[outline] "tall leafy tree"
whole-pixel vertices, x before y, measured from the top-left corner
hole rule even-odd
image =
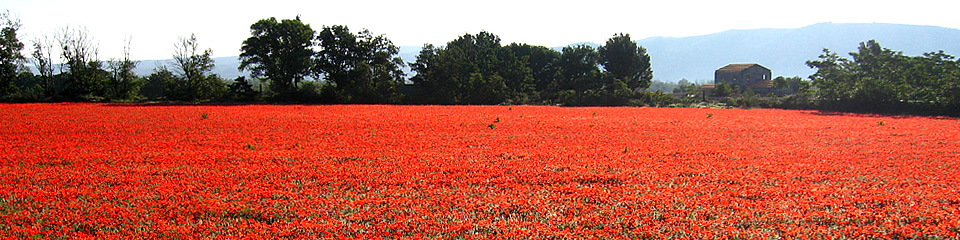
[[[562,53],[558,61],[559,71],[559,76],[557,84],[558,88],[562,90],[572,90],[576,93],[581,93],[587,90],[599,88],[602,84],[600,81],[599,56],[596,50],[592,47],[588,45],[577,45],[562,48]]]
[[[643,89],[649,86],[653,75],[651,68],[649,55],[646,54],[646,49],[636,44],[631,38],[629,34],[619,33],[608,39],[605,45],[598,48],[599,56],[599,61],[606,71],[615,78],[623,82],[632,89]]]
[[[556,88],[554,97],[557,101],[566,105],[591,105],[586,103],[588,97],[594,89],[598,89],[602,84],[600,81],[600,71],[598,63],[599,56],[594,48],[588,45],[565,46],[557,62],[558,68],[558,77],[555,83]]]
[[[17,32],[21,26],[20,21],[11,16],[9,9],[5,12],[0,14],[0,96],[8,95],[15,91],[15,87],[14,82],[18,76],[23,63],[25,59],[21,52],[25,45],[17,38]]]
[[[531,70],[524,61],[514,55],[512,51],[500,45],[500,38],[493,34],[486,32],[481,32],[475,35],[466,34],[453,41],[449,42],[444,48],[438,48],[428,45],[422,50],[417,62],[413,64],[412,69],[418,73],[411,79],[421,90],[420,95],[430,96],[428,101],[436,103],[451,104],[499,104],[511,99],[518,99],[526,97],[533,87]]]
[[[598,64],[600,58],[599,54],[593,47],[586,45],[578,45],[564,48],[558,62],[559,70],[558,86],[559,90],[557,98],[562,103],[568,105],[624,105],[634,94],[623,81],[614,77],[614,75],[601,73]]]
[[[340,25],[324,27],[317,37],[320,48],[316,57],[317,71],[324,76],[328,83],[333,85],[334,92],[339,101],[350,103],[387,103],[398,102],[402,96],[399,89],[403,82],[403,73],[401,68],[404,64],[397,55],[399,50],[389,39],[382,35],[376,35],[365,29],[356,33],[351,33],[348,27]]]
[[[889,49],[883,48],[874,39],[866,42],[861,42],[857,52],[851,54],[856,72],[856,78],[858,79],[854,84],[856,91],[853,92],[853,98],[866,102],[875,102],[892,103],[898,101],[896,91],[898,82],[903,80],[899,74],[904,66],[900,64],[906,57],[899,52],[895,52]]]
[[[818,60],[808,60],[805,65],[818,70],[809,76],[813,85],[818,87],[818,94],[820,99],[827,102],[841,102],[850,100],[849,93],[852,83],[855,79],[852,73],[850,60],[842,57],[828,49],[823,49],[822,53],[818,56]]]
[[[907,84],[911,86],[908,91],[902,98],[907,99],[919,99],[924,101],[937,103],[938,107],[943,113],[953,115],[960,115],[960,62],[957,58],[942,51],[926,53],[921,57],[915,57],[910,59],[910,63],[907,70],[903,74],[906,76]]]
[[[313,65],[311,59],[315,54],[314,50],[316,33],[308,24],[304,24],[298,16],[294,19],[286,19],[278,21],[274,18],[263,19],[251,25],[250,29],[252,36],[245,40],[241,47],[241,53],[239,57],[241,61],[240,70],[246,69],[252,71],[252,76],[263,81],[270,81],[272,90],[276,93],[281,95],[289,95],[294,93],[299,83],[312,73]]]
[[[555,81],[556,81],[559,68],[556,63],[560,57],[561,53],[555,50],[541,46],[536,46],[525,44],[513,43],[506,46],[519,60],[527,63],[527,67],[531,70],[533,89],[538,95],[546,95],[550,92],[556,89]]]
[[[425,44],[419,53],[415,62],[410,63],[411,70],[417,73],[409,79],[413,82],[419,91],[417,95],[418,100],[424,103],[437,103],[448,104],[455,103],[459,95],[456,90],[458,88],[457,83],[449,78],[455,74],[440,68],[449,67],[449,62],[445,62],[440,58],[446,56],[444,47],[437,47],[431,44]]]
[[[166,91],[168,98],[180,100],[201,101],[214,99],[219,97],[224,92],[226,88],[222,80],[218,76],[209,73],[213,68],[215,63],[211,57],[213,51],[209,49],[201,51],[198,44],[196,36],[192,33],[190,37],[181,37],[179,42],[175,44],[175,51],[173,57],[173,63],[175,72],[179,75],[179,80],[176,85],[171,86],[173,91]]]

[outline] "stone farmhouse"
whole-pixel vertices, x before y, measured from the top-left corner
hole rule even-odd
[[[773,93],[779,96],[790,93],[790,89],[779,89],[773,88],[772,74],[771,70],[759,64],[753,63],[740,63],[736,64],[729,64],[720,68],[715,71],[715,75],[714,84],[706,85],[702,85],[706,96],[712,96],[716,85],[722,83],[732,86],[736,86],[742,91],[750,90],[755,93],[763,95]]]
[[[755,90],[759,88],[771,88],[772,84],[771,70],[758,64],[752,63],[748,64],[729,64],[715,71],[715,84],[721,83],[725,83],[739,86],[740,89],[745,89],[749,88]]]

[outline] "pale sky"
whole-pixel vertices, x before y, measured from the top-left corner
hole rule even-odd
[[[533,1],[511,0],[454,1],[446,0],[383,1],[343,0],[332,1],[250,0],[217,1],[195,0],[132,1],[128,0],[0,0],[0,10],[7,9],[23,23],[18,37],[27,45],[35,38],[45,35],[51,36],[65,26],[84,27],[99,45],[99,57],[103,60],[119,57],[122,53],[124,39],[129,36],[132,40],[132,57],[138,60],[169,59],[179,37],[196,34],[200,47],[212,49],[214,57],[237,56],[243,40],[250,37],[249,26],[258,20],[271,17],[286,19],[298,16],[318,32],[324,25],[345,25],[355,32],[365,28],[376,34],[383,34],[398,46],[420,46],[426,43],[442,45],[466,33],[476,33],[484,30],[499,35],[504,45],[514,42],[553,47],[579,42],[601,43],[617,32],[629,33],[635,40],[657,36],[679,37],[709,34],[732,29],[777,28],[796,28],[823,22],[848,23],[895,23],[960,28],[960,0],[867,1],[817,0],[795,1],[749,0],[705,1],[675,0],[635,1],[590,0],[584,1]]]

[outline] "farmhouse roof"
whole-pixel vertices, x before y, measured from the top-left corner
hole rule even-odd
[[[721,68],[716,70],[718,72],[740,72],[755,65],[758,66],[765,68],[765,67],[755,63],[748,63],[746,64],[729,64]]]

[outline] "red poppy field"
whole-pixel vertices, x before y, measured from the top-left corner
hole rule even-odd
[[[951,118],[897,117],[774,110],[639,108],[572,108],[535,106],[207,105],[191,106],[119,104],[3,104],[0,113],[0,238],[437,238],[871,238],[959,238],[960,225],[960,120]]]

